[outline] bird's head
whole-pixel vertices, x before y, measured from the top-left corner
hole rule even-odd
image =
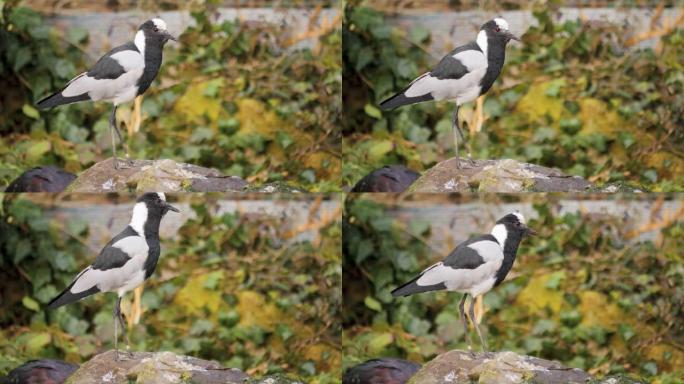
[[[153,18],[145,22],[139,27],[139,31],[142,31],[147,41],[153,41],[163,45],[169,40],[178,41],[175,37],[168,32],[166,23],[162,19],[158,18]]]
[[[165,194],[160,192],[153,192],[147,193],[138,198],[137,203],[144,203],[147,210],[148,214],[155,214],[163,216],[169,211],[179,212],[179,210],[166,202]]]
[[[481,30],[486,32],[488,38],[503,42],[505,44],[512,40],[520,41],[520,39],[516,36],[510,32],[508,22],[502,18],[495,18],[482,25]]]
[[[496,222],[497,226],[498,224],[504,225],[507,233],[519,235],[520,237],[527,236],[535,236],[537,232],[527,226],[524,217],[520,212],[516,211],[511,213],[510,213],[500,219]]]

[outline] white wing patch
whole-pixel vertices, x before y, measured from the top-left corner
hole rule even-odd
[[[129,236],[116,242],[112,246],[120,249],[131,256],[131,259],[126,262],[122,267],[105,270],[97,270],[90,267],[86,268],[77,278],[70,291],[75,294],[89,289],[95,286],[102,292],[113,292],[111,291],[125,292],[134,288],[141,284],[145,279],[144,264],[147,258],[148,247],[144,238],[137,236]]]
[[[502,246],[496,242],[488,240],[482,240],[484,241],[479,241],[469,244],[467,247],[474,250],[482,257],[485,262],[501,262],[504,256],[503,253]]]
[[[91,267],[85,269],[76,277],[74,285],[71,287],[70,292],[74,294],[78,294],[79,293],[87,290],[93,287],[97,284],[96,276],[94,276],[90,273],[92,272]]]
[[[126,72],[136,69],[144,69],[145,64],[143,56],[138,52],[131,50],[124,50],[111,55],[111,58],[115,60],[123,67]]]
[[[469,72],[484,68],[486,70],[488,63],[486,58],[482,52],[475,50],[467,50],[455,54],[453,57],[458,60],[467,68]]]
[[[85,74],[81,75],[70,82],[68,86],[61,93],[65,97],[77,96],[86,93],[93,101],[106,100],[114,102],[115,105],[132,100],[136,97],[138,89],[137,83],[143,72],[143,67],[126,72],[116,79],[97,79],[90,77]]]
[[[144,238],[139,236],[130,236],[122,238],[111,246],[119,249],[128,255],[133,259],[140,257],[146,258],[147,252],[149,248]]]

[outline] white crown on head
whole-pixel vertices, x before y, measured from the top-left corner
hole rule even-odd
[[[494,20],[498,27],[503,30],[509,30],[509,25],[507,21],[502,18],[495,18]]]
[[[526,223],[525,220],[524,216],[518,211],[513,212],[511,213],[516,216],[521,223],[524,224]]]
[[[162,19],[158,18],[153,18],[152,21],[159,30],[165,30],[167,29],[167,25],[166,24]]]

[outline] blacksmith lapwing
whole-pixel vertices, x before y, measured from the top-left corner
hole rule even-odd
[[[160,253],[159,227],[162,217],[169,211],[180,212],[176,208],[167,203],[164,193],[146,193],[139,198],[134,206],[131,220],[128,226],[108,243],[104,247],[93,263],[82,271],[67,288],[48,304],[48,309],[55,309],[66,304],[72,303],[99,292],[116,292],[117,296],[113,314],[116,357],[118,360],[118,341],[117,322],[121,325],[128,351],[130,347],[122,312],[120,308],[121,299],[124,294],[142,284],[155,270]]]
[[[155,18],[146,21],[139,28],[133,41],[124,44],[113,49],[98,60],[90,70],[79,75],[73,79],[61,90],[39,101],[36,105],[42,109],[83,101],[94,101],[105,100],[113,103],[113,108],[109,119],[111,135],[114,168],[118,168],[114,133],[116,133],[126,152],[126,160],[130,159],[129,150],[121,135],[116,123],[116,110],[119,104],[131,101],[146,91],[156,76],[160,68],[162,60],[162,50],[168,40],[178,41],[167,30],[166,23],[161,19]]]
[[[459,310],[469,348],[472,351],[472,345],[465,316],[464,306],[467,296],[471,296],[469,316],[480,338],[483,350],[487,352],[487,345],[481,333],[474,315],[474,304],[477,297],[487,292],[502,282],[511,269],[516,257],[518,247],[523,237],[527,235],[532,235],[536,233],[526,225],[523,215],[518,212],[514,212],[507,215],[497,221],[490,234],[481,235],[470,239],[458,245],[444,260],[433,265],[426,269],[413,279],[392,291],[393,296],[406,296],[423,292],[441,290],[454,291],[464,293],[459,305]]]
[[[510,32],[508,24],[503,18],[495,18],[482,25],[476,40],[455,49],[441,59],[435,68],[412,81],[405,89],[384,101],[379,105],[385,110],[431,100],[451,100],[457,104],[452,116],[452,125],[457,163],[460,168],[459,150],[457,133],[464,140],[463,134],[458,122],[458,112],[460,105],[475,100],[481,95],[488,91],[501,72],[505,59],[505,49],[507,44],[511,39],[520,41],[517,37]],[[468,160],[472,158],[471,152],[468,147]]]

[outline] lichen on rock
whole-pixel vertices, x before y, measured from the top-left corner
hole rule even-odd
[[[566,175],[557,170],[510,159],[496,160],[471,160],[461,159],[461,168],[457,167],[457,159],[453,158],[439,163],[422,174],[409,188],[410,192],[446,193],[453,192],[484,192],[505,193],[528,192],[575,192],[584,191],[591,186],[590,182],[580,177]]]
[[[219,192],[242,191],[247,187],[247,182],[239,177],[223,175],[216,170],[174,161],[169,159],[155,160],[132,160],[129,165],[117,170],[113,168],[113,159],[109,158],[96,164],[81,174],[67,187],[67,192],[101,193],[112,192],[146,192],[150,191],[165,192]]]
[[[115,351],[109,351],[98,355],[81,365],[79,369],[67,379],[66,384],[88,384],[97,383],[126,384],[133,382],[140,384],[175,384],[184,383],[207,384],[242,384],[249,376],[245,373],[237,369],[225,368],[214,362],[187,356],[178,355],[171,352],[134,352],[129,354],[120,350],[120,361],[115,361]]]
[[[515,384],[532,382],[539,384],[563,383],[567,384],[578,383],[585,383],[592,378],[588,373],[578,369],[564,367],[560,363],[529,356],[520,355],[511,351],[480,353],[453,350],[442,354],[426,364],[409,380],[408,384],[440,384],[444,383],[459,384],[473,383],[488,384]]]

